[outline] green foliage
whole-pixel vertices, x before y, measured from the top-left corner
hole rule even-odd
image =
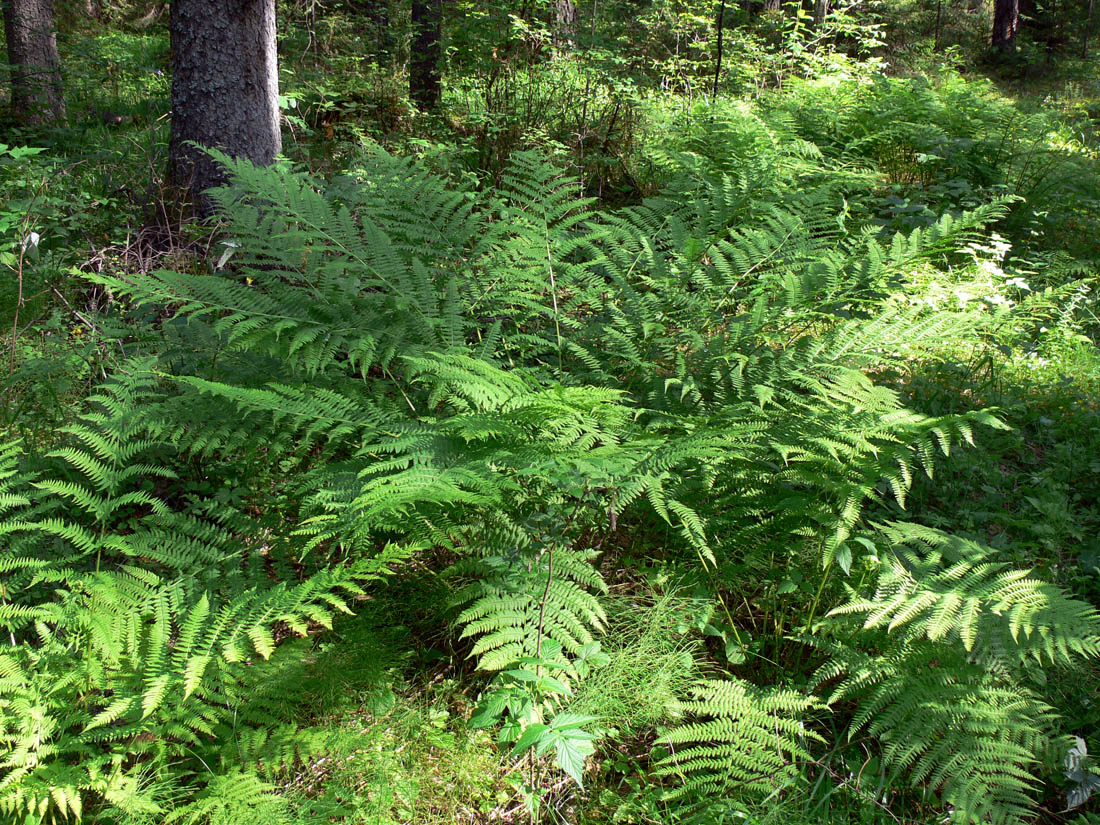
[[[816,683],[829,686],[830,702],[855,699],[859,706],[849,726],[849,739],[864,731],[884,742],[883,757],[894,771],[909,770],[911,779],[941,789],[957,821],[1022,821],[1030,815],[1035,784],[1030,770],[1035,760],[1055,746],[1052,709],[1040,698],[1031,668],[1095,656],[1100,639],[1100,617],[1092,606],[1066,597],[1061,589],[991,559],[992,553],[976,543],[911,524],[882,525],[883,555],[873,595],[855,599],[831,612],[832,617],[860,616],[865,631],[884,630],[886,635],[870,653],[862,644],[845,642],[824,645],[834,656],[815,674]],[[870,642],[877,634],[856,637]]]
[[[669,749],[669,755],[658,764],[657,775],[678,779],[678,785],[667,792],[667,798],[692,803],[720,799],[733,791],[775,793],[797,777],[796,761],[811,758],[807,747],[811,741],[825,741],[804,725],[803,716],[821,706],[815,700],[792,690],[773,689],[763,690],[741,681],[709,680],[692,689],[692,699],[680,703],[680,713],[709,719],[677,725],[658,740]]]
[[[263,718],[263,686],[283,657],[265,663],[276,651],[275,632],[306,635],[311,624],[329,625],[335,613],[348,611],[346,599],[362,592],[360,582],[379,576],[386,557],[326,568],[297,582],[272,582],[263,574],[265,556],[277,552],[241,514],[220,510],[181,512],[156,491],[177,474],[165,464],[164,445],[143,435],[137,412],[157,389],[152,377],[120,376],[89,398],[89,408],[46,456],[27,455],[17,442],[3,452],[3,598],[0,621],[11,646],[4,654],[0,704],[5,710],[0,807],[7,816],[46,818],[49,813],[79,818],[91,799],[101,800],[134,816],[163,809],[143,779],[156,768],[188,772],[178,760],[197,759],[213,738],[255,718]]]
[[[772,208],[745,227],[753,195],[721,171],[688,165],[670,194],[598,219],[555,168],[529,155],[518,156],[497,193],[484,198],[377,152],[328,192],[285,167],[266,174],[234,162],[235,187],[214,193],[228,221],[236,273],[225,277],[162,272],[141,281],[94,275],[96,281],[143,304],[167,304],[188,322],[185,341],[222,341],[219,361],[193,354],[173,393],[147,408],[146,426],[161,439],[208,455],[229,454],[263,436],[269,454],[298,462],[305,449],[316,452],[300,478],[302,535],[312,551],[335,544],[357,557],[384,539],[406,549],[443,545],[464,556],[456,563],[458,623],[482,669],[496,673],[474,723],[503,722],[500,739],[517,753],[555,751],[559,765],[579,782],[595,718],[556,710],[597,659],[594,635],[606,621],[591,555],[618,521],[654,516],[676,529],[674,544],[717,569],[775,538],[845,573],[875,557],[859,531],[866,504],[903,503],[915,472],[933,473],[936,453],[973,438],[973,424],[1000,425],[985,412],[929,417],[903,408],[897,395],[867,377],[976,333],[985,323],[982,311],[938,311],[903,290],[914,274],[951,259],[1005,210],[996,204],[884,241]],[[979,798],[997,817],[1019,814],[1048,712],[1039,700],[1017,710],[1029,720],[992,757],[978,743],[1015,689],[983,682],[1031,654],[1065,663],[1096,652],[1096,639],[1073,634],[1094,615],[1056,589],[970,556],[940,572],[944,552],[905,557],[898,526],[883,530],[899,561],[882,569],[878,601],[853,601],[848,612],[869,612],[868,639],[879,624],[919,628],[899,643],[959,644],[957,665],[975,720],[935,748],[889,755],[918,780],[941,786],[950,771],[941,751],[977,761],[946,792],[961,812],[973,811]],[[744,793],[774,791],[817,737],[796,720],[817,706],[810,697],[713,682],[686,709],[717,718],[671,731],[676,743],[691,742],[686,763],[664,762],[658,771],[687,771],[686,796],[738,784]],[[921,715],[887,690],[873,733],[885,740]],[[891,684],[921,696],[929,687],[903,659]],[[773,736],[779,718],[786,736],[772,752],[744,751],[754,736]],[[992,658],[981,665],[963,658],[980,643]],[[280,383],[258,383],[276,364]],[[945,709],[960,697],[929,699]],[[990,759],[1005,770],[989,778]],[[829,194],[806,196],[827,207]]]
[[[108,189],[127,183],[135,151],[154,163],[165,37],[110,34],[67,45],[94,72],[73,113],[105,98],[125,105],[127,138],[49,135],[50,147],[73,141],[68,166],[18,150],[0,165],[10,204],[0,220],[8,253],[21,252],[27,228],[44,227],[41,257],[22,267],[40,315],[50,294],[67,305],[29,333],[14,326],[6,422],[18,431],[0,457],[0,631],[0,812],[16,821],[349,823],[512,821],[525,804],[534,820],[703,821],[1027,821],[1055,795],[1079,801],[1094,787],[1087,748],[1100,730],[1092,694],[1099,640],[1095,568],[1096,320],[1091,309],[1096,150],[1083,114],[1023,113],[987,87],[946,71],[929,79],[887,79],[853,57],[879,47],[880,6],[840,2],[819,22],[799,3],[751,16],[753,4],[725,4],[723,70],[716,73],[717,26],[712,5],[611,3],[582,7],[576,32],[563,40],[551,4],[449,8],[447,101],[440,118],[412,118],[399,91],[403,44],[353,42],[355,4],[291,4],[282,52],[295,51],[288,153],[338,173],[323,181],[283,161],[264,171],[220,155],[233,182],[212,194],[221,220],[207,252],[177,252],[149,273],[125,253],[96,255],[79,287],[63,283],[83,207],[32,190],[58,174],[95,207],[94,238],[122,231]],[[408,143],[428,161],[390,156],[363,135],[400,143],[412,128],[436,133]],[[358,73],[346,88],[324,70]],[[352,608],[365,614],[320,633]]]
[[[608,628],[600,642],[602,657],[594,666],[584,673],[567,708],[574,713],[596,717],[612,739],[627,739],[654,728],[668,720],[679,696],[686,695],[702,658],[701,646],[679,627],[690,603],[677,591],[654,594],[653,601],[637,602],[611,594],[605,601],[608,614]]]
[[[900,628],[904,637],[922,636],[931,642],[944,641],[960,644],[967,653],[983,652],[1009,664],[1017,664],[1023,656],[1053,665],[1100,652],[1100,619],[1092,605],[1068,598],[1059,588],[990,559],[991,553],[974,542],[910,524],[883,525],[881,532],[891,551],[878,576],[877,589],[871,598],[857,599],[833,611],[832,615],[865,615],[864,629],[884,628],[892,632]]]
[[[1009,194],[1019,198],[1003,227],[1023,249],[1064,250],[1079,260],[1094,260],[1095,250],[1089,242],[1081,243],[1081,232],[1093,234],[1097,219],[1098,193],[1090,167],[1094,160],[1074,118],[1052,112],[1032,112],[1013,105],[996,93],[991,83],[968,80],[947,69],[930,78],[921,76],[907,80],[879,77],[869,84],[801,82],[776,102],[783,121],[800,139],[812,141],[827,157],[873,168],[884,185],[864,203],[874,221],[892,229],[906,229],[935,221],[945,212],[955,212],[987,201],[991,196]]]

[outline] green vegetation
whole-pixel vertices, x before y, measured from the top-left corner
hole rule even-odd
[[[168,150],[168,32],[153,8],[125,0],[57,8],[68,123],[29,127],[4,120],[0,156],[0,310],[4,361],[0,456],[0,824],[179,825],[462,823],[1095,823],[1100,813],[1100,350],[1100,62],[1081,53],[1087,3],[1031,4],[1012,54],[990,55],[988,3],[922,2],[805,4],[607,3],[562,29],[553,4],[445,6],[443,103],[427,114],[408,103],[408,7],[395,3],[284,3],[279,22],[284,157],[266,169],[213,150],[229,181],[211,193],[216,217],[198,222],[164,177]]]

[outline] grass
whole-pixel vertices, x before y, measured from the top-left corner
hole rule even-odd
[[[608,663],[597,669],[583,681],[568,707],[571,712],[597,717],[613,739],[629,740],[645,734],[669,719],[670,705],[695,678],[703,653],[700,642],[687,634],[682,626],[682,616],[688,610],[687,599],[675,590],[663,591],[659,589],[633,597],[617,596],[608,600],[609,627],[600,644],[609,658]]]

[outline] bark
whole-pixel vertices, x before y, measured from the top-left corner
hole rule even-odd
[[[13,114],[17,121],[26,125],[40,125],[65,121],[66,114],[60,72],[60,66],[51,0],[5,0],[3,12],[8,52],[8,61],[11,65],[11,94]]]
[[[410,58],[410,97],[420,111],[431,111],[437,108],[441,99],[441,58],[442,0],[414,0],[412,4],[412,23],[413,33]]]
[[[577,34],[577,8],[574,0],[554,0],[554,22],[553,33],[555,44],[558,48],[571,49],[575,47]]]
[[[1081,54],[1082,60],[1087,59],[1089,47],[1089,36],[1092,24],[1094,13],[1095,0],[1089,0],[1083,32],[1082,39]]]
[[[830,8],[830,4],[829,0],[815,0],[814,5],[814,14],[813,19],[815,28],[819,29],[823,26],[825,19],[829,12]]]
[[[169,153],[169,179],[176,185],[189,189],[197,203],[200,216],[209,214],[210,203],[201,193],[225,181],[225,175],[215,161],[194,145],[218,148],[230,156],[246,158],[261,166],[270,164],[281,150],[275,19],[275,0],[172,0],[170,30],[172,53],[172,114]]]
[[[1019,0],[995,0],[994,9],[994,18],[992,38],[992,46],[1001,52],[1012,51],[1015,47],[1015,39],[1019,24]]]
[[[764,4],[763,6],[765,11],[779,11],[781,8],[782,0],[764,0]]]

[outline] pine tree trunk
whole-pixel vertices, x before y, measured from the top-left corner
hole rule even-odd
[[[202,192],[225,181],[224,173],[210,157],[189,142],[217,148],[234,157],[244,157],[261,166],[270,164],[281,149],[275,18],[275,0],[172,0],[170,30],[172,53],[172,114],[169,153],[169,178],[175,185],[188,188],[196,200],[200,216],[208,214],[210,205]]]
[[[410,97],[420,111],[428,112],[437,108],[441,99],[441,56],[442,0],[414,0],[412,4],[412,23],[413,33],[411,45],[409,81],[410,85]]]
[[[24,125],[38,125],[64,121],[66,115],[60,71],[60,63],[55,32],[51,0],[5,0],[3,12],[9,62],[11,66],[11,93],[13,116]]]
[[[554,24],[553,33],[556,46],[560,49],[571,49],[575,47],[577,32],[577,8],[574,0],[554,0]]]
[[[995,0],[994,9],[994,18],[992,40],[992,46],[1001,52],[1012,51],[1015,47],[1015,40],[1019,22],[1019,0]]]

